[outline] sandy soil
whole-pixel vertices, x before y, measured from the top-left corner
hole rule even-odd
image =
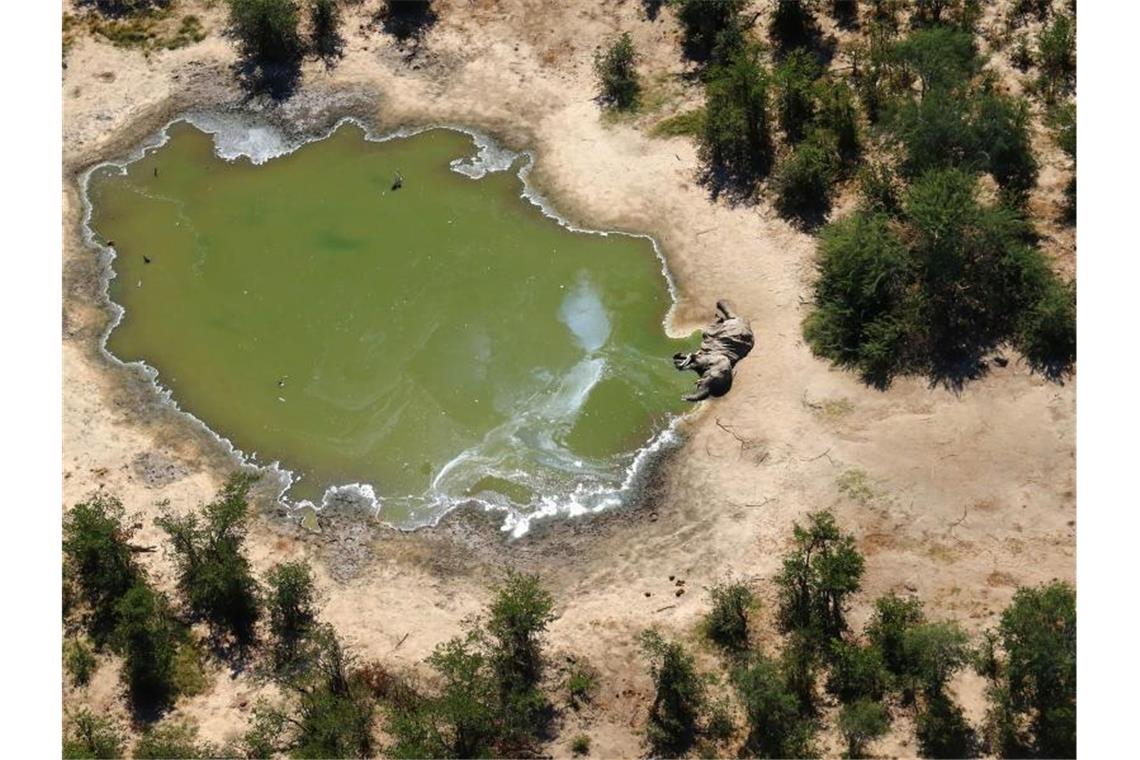
[[[647,128],[699,96],[686,80],[674,21],[666,9],[649,21],[639,2],[437,1],[439,19],[413,57],[370,24],[370,3],[350,7],[345,55],[334,68],[308,61],[300,92],[280,113],[314,122],[353,112],[383,126],[457,122],[492,132],[513,147],[536,150],[535,182],[565,215],[585,223],[648,232],[660,240],[679,287],[678,328],[706,322],[716,298],[728,297],[753,322],[759,346],[739,368],[733,393],[706,406],[686,428],[686,443],[660,468],[650,494],[639,508],[584,521],[545,525],[510,543],[479,515],[460,515],[436,529],[405,536],[356,519],[328,520],[319,536],[303,533],[267,503],[249,539],[252,560],[259,571],[285,558],[314,558],[326,617],[360,655],[411,670],[487,601],[486,583],[507,562],[541,573],[559,601],[549,640],[556,667],[575,655],[597,668],[601,688],[595,705],[581,713],[565,710],[549,753],[565,757],[571,736],[587,732],[599,757],[637,756],[651,687],[634,636],[649,624],[696,643],[695,626],[708,601],[704,589],[724,577],[750,578],[771,611],[771,578],[795,521],[811,510],[831,507],[858,539],[869,569],[851,616],[861,626],[871,599],[888,590],[918,593],[934,616],[954,616],[975,632],[992,624],[1017,585],[1075,576],[1075,383],[1056,385],[1035,377],[1017,358],[956,394],[918,379],[900,381],[883,394],[813,357],[800,336],[812,278],[813,238],[790,227],[766,204],[736,208],[712,201],[697,181],[696,147],[687,139],[650,139]],[[108,317],[98,284],[101,265],[81,240],[77,174],[96,161],[121,155],[182,110],[240,102],[231,71],[236,52],[220,32],[221,12],[184,0],[207,23],[208,39],[185,49],[143,55],[83,37],[71,47],[62,76],[64,115],[64,506],[100,489],[119,495],[143,522],[142,542],[158,543],[151,519],[163,508],[186,510],[209,498],[231,466],[226,454],[198,425],[164,407],[139,372],[111,363],[97,348]],[[591,62],[596,45],[618,29],[633,33],[656,109],[628,121],[603,117],[594,101]],[[219,740],[242,728],[261,685],[220,670],[206,693],[179,701],[174,712],[200,721],[204,737]],[[1033,203],[1042,217],[1055,218],[1069,169],[1039,132],[1042,148],[1050,150]],[[65,687],[65,706],[86,703],[124,717],[114,662],[82,693]],[[1061,269],[1072,270],[1074,235],[1050,221],[1046,232]],[[972,718],[982,717],[981,682],[964,676],[955,685]],[[904,719],[875,749],[880,754],[913,754]],[[146,557],[159,584],[170,584],[169,560],[159,552]],[[685,579],[687,594],[677,597],[670,575]]]

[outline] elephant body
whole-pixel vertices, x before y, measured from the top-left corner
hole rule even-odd
[[[717,311],[715,321],[702,332],[702,340],[698,350],[687,354],[677,353],[673,358],[677,370],[692,370],[699,375],[695,391],[683,397],[689,401],[699,401],[709,397],[721,397],[731,389],[733,377],[733,367],[751,351],[755,343],[754,335],[748,322],[734,313],[727,301],[721,300],[717,302]]]

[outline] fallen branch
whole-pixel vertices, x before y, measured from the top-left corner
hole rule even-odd
[[[404,634],[404,635],[393,648],[393,652],[397,649],[406,641],[410,634],[409,632]]]
[[[677,607],[676,606],[675,604],[671,604],[660,608],[654,611],[656,613],[654,614],[673,608]]]

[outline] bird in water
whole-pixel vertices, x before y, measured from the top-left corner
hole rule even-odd
[[[144,254],[143,257],[144,264],[150,264],[153,260]]]
[[[287,376],[284,376],[277,380],[277,386],[280,388],[284,388],[286,383]]]
[[[404,179],[401,173],[397,169],[391,188],[394,191],[398,190],[402,188]]]

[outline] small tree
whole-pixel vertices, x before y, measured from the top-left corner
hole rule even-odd
[[[79,588],[81,597],[92,610],[90,629],[97,642],[105,638],[114,626],[114,608],[118,601],[142,576],[129,544],[133,531],[123,526],[124,512],[121,502],[116,498],[100,494],[72,507],[63,517],[63,548],[66,572],[73,577]]]
[[[914,686],[921,689],[928,699],[943,697],[946,685],[955,672],[971,661],[971,651],[968,637],[958,624],[953,622],[922,623],[909,628],[904,635],[903,642],[904,672]]]
[[[63,650],[64,666],[72,681],[77,686],[87,686],[97,666],[97,661],[90,646],[82,638],[70,638],[65,640]]]
[[[1040,75],[1039,86],[1046,99],[1050,102],[1060,95],[1069,92],[1075,83],[1076,77],[1076,31],[1074,18],[1064,14],[1056,14],[1052,23],[1042,28],[1037,39],[1037,59],[1039,63]]]
[[[546,700],[538,688],[543,672],[542,638],[549,623],[553,621],[553,598],[542,585],[537,575],[528,575],[509,570],[503,583],[495,589],[495,597],[488,611],[487,631],[491,640],[490,660],[498,683],[501,708],[507,734],[520,737],[531,736],[539,726],[539,714],[546,706]]]
[[[778,0],[774,5],[769,29],[772,36],[779,45],[787,47],[799,46],[804,44],[808,41],[815,26],[814,14],[816,7],[816,0]]]
[[[759,656],[747,667],[734,672],[733,680],[748,723],[749,733],[744,745],[742,754],[763,758],[807,757],[812,755],[815,729],[813,722],[802,715],[798,699],[787,687],[779,667],[763,656]]]
[[[1003,612],[998,630],[1000,643],[1005,656],[995,683],[1004,694],[1006,710],[1013,725],[1027,724],[1028,730],[1023,734],[1015,731],[1016,742],[1040,757],[1074,757],[1076,752],[1076,622],[1075,591],[1067,583],[1056,582],[1043,586],[1019,589],[1009,607]]]
[[[230,479],[216,499],[202,509],[201,515],[194,513],[183,516],[163,515],[154,522],[168,534],[177,569],[179,589],[192,613],[203,617],[216,627],[233,634],[242,645],[251,641],[260,610],[257,585],[244,552],[244,542],[247,530],[248,492],[255,479],[248,475],[239,474]]]
[[[315,634],[316,655],[313,661],[313,672],[307,683],[295,685],[300,692],[294,749],[295,756],[310,758],[364,758],[372,756],[372,724],[375,707],[372,695],[364,684],[350,677],[354,659],[344,648],[335,631],[326,625]]]
[[[704,632],[707,637],[722,648],[733,653],[745,652],[749,646],[748,620],[750,612],[757,607],[757,602],[751,590],[742,581],[715,585],[710,591],[712,606],[704,619]]]
[[[98,760],[120,758],[124,756],[123,748],[125,742],[123,733],[116,727],[108,716],[97,716],[84,708],[71,718],[63,739],[62,756],[65,760],[83,760],[94,758]]]
[[[274,654],[279,664],[291,663],[296,656],[298,646],[312,630],[316,620],[314,585],[310,567],[302,561],[275,565],[267,575],[267,604],[270,632],[274,640]]]
[[[742,187],[751,187],[757,178],[766,173],[771,161],[771,145],[768,116],[767,75],[751,51],[741,51],[729,62],[710,71],[706,91],[704,132],[701,143],[701,156],[714,173],[721,173]]]
[[[866,628],[866,634],[872,645],[882,653],[883,662],[888,672],[899,677],[908,671],[908,657],[905,647],[907,634],[915,627],[925,622],[925,615],[921,601],[916,598],[904,598],[892,593],[877,599],[874,604],[874,613]]]
[[[163,706],[174,696],[175,657],[177,648],[176,633],[165,597],[141,582],[131,588],[116,605],[117,624],[114,635],[118,650],[124,654],[123,677],[136,707]]]
[[[341,16],[339,0],[313,0],[309,8],[312,40],[312,47],[321,58],[330,58],[339,54],[343,41],[339,31]]]
[[[841,635],[846,628],[845,609],[847,597],[859,589],[865,561],[856,550],[853,535],[843,535],[830,512],[816,512],[808,515],[808,527],[802,527],[797,523],[793,526],[794,544],[792,551],[784,557],[782,570],[776,579],[779,596],[778,621],[783,632],[803,631],[816,641],[824,642]]]
[[[844,160],[850,162],[856,159],[861,149],[861,140],[858,114],[851,88],[845,81],[837,79],[828,79],[817,85],[818,99],[818,110],[815,121],[819,128],[823,129],[834,135],[839,153]]]
[[[706,690],[704,681],[697,673],[693,659],[678,642],[667,642],[654,630],[645,630],[640,637],[641,646],[650,662],[650,673],[655,686],[655,697],[649,711],[646,732],[653,754],[664,757],[676,757],[684,755],[692,747],[699,730],[699,724],[706,707]]]
[[[640,91],[640,85],[636,70],[637,57],[630,34],[626,31],[595,55],[594,68],[599,83],[600,95],[603,102],[620,110],[627,110],[635,107]]]
[[[231,31],[238,39],[243,55],[264,66],[280,66],[294,63],[301,53],[301,43],[298,30],[299,22],[299,9],[295,0],[229,0],[229,15]]]
[[[718,42],[726,32],[733,33],[742,27],[741,13],[747,5],[747,0],[721,0],[717,2],[708,2],[704,0],[668,0],[669,4],[673,7],[684,34],[684,47],[687,55],[693,59],[703,60],[712,54]]]
[[[861,645],[838,640],[834,640],[830,649],[830,669],[826,685],[827,691],[847,705],[862,700],[878,701],[882,698],[887,688],[888,672],[884,664],[881,651],[875,645]]]
[[[777,66],[774,72],[776,91],[777,112],[780,124],[790,142],[794,143],[802,139],[816,113],[816,85],[815,81],[820,74],[819,66],[811,52],[801,48],[793,51]]]
[[[810,223],[816,221],[830,209],[833,184],[837,181],[840,167],[840,158],[834,137],[827,131],[816,129],[777,167],[774,184],[777,195],[777,206],[782,215]]]
[[[868,699],[862,699],[845,705],[840,713],[838,724],[840,732],[847,744],[847,758],[866,758],[866,749],[868,744],[886,733],[889,728],[890,720],[885,707],[879,702]]]

